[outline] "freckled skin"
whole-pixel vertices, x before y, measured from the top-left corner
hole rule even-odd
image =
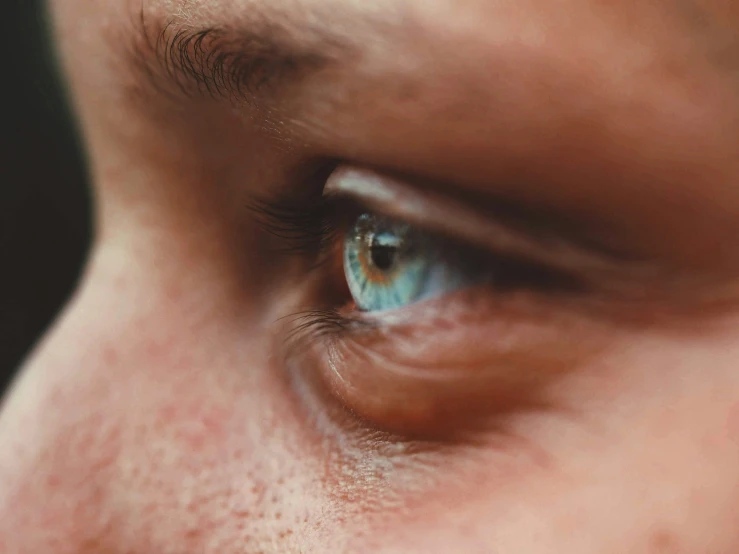
[[[124,67],[119,48],[133,29],[140,2],[121,0],[51,0],[55,34],[89,153],[97,203],[96,244],[76,295],[25,366],[0,411],[0,552],[16,554],[192,554],[313,552],[654,554],[658,553],[733,554],[739,551],[739,324],[733,310],[718,320],[673,330],[609,328],[596,354],[572,360],[573,370],[552,389],[546,410],[518,410],[480,432],[474,441],[430,443],[387,439],[386,435],[337,423],[321,394],[309,394],[287,376],[272,324],[289,311],[296,282],[283,283],[241,210],[241,188],[259,191],[280,180],[291,149],[267,149],[263,135],[226,109],[151,99],[147,106],[131,94],[132,73]],[[508,143],[513,157],[536,155],[556,169],[561,161],[547,134],[529,130],[542,118],[556,120],[570,89],[556,78],[574,69],[584,90],[617,81],[613,99],[591,105],[593,119],[618,109],[621,116],[609,155],[639,138],[678,149],[674,158],[651,151],[658,172],[688,158],[707,175],[739,180],[736,153],[739,91],[725,67],[735,67],[739,17],[735,1],[647,2],[545,1],[391,0],[373,4],[375,17],[406,21],[396,13],[416,14],[402,47],[431,40],[430,52],[463,52],[460,64],[439,65],[438,75],[454,75],[432,90],[440,118],[409,118],[408,128],[396,128],[399,113],[413,113],[398,91],[372,89],[372,79],[360,82],[366,110],[343,121],[313,116],[325,128],[315,142],[337,156],[346,148],[391,168],[401,159],[410,172],[428,167],[442,179],[466,174],[479,189],[490,185],[491,152]],[[488,98],[492,86],[476,63],[494,58],[518,68],[532,51],[551,61],[552,90],[537,81],[546,64]],[[240,7],[261,6],[262,2],[174,1],[151,4],[186,18],[229,17]],[[705,210],[739,209],[735,186],[709,190],[703,208],[681,214],[691,235],[715,223]],[[643,119],[635,106],[662,90],[665,105],[696,108],[686,124],[678,111]],[[570,196],[572,207],[618,204],[618,192],[592,195],[592,179]],[[530,96],[529,110],[512,109],[490,124],[477,108]],[[556,127],[558,139],[592,130],[582,124]],[[390,65],[406,57],[378,46],[379,61]],[[675,125],[656,138],[643,136],[664,119]],[[475,95],[462,99],[451,86],[468,80]],[[421,76],[436,75],[428,60],[415,66]],[[331,9],[330,0],[300,1]],[[631,191],[622,204],[640,208]],[[509,129],[508,142],[489,127]],[[557,196],[557,187],[530,193]],[[440,148],[447,130],[456,140]],[[337,14],[335,27],[349,25]]]

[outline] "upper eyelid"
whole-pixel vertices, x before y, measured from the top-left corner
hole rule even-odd
[[[406,182],[361,168],[344,166],[336,169],[328,179],[325,190],[328,194],[348,197],[370,209],[481,247],[498,254],[527,260],[559,271],[591,277],[595,280],[613,272],[616,264],[621,268],[627,262],[632,272],[641,273],[646,277],[653,272],[652,266],[635,262],[609,252],[577,245],[556,233],[527,232],[504,221],[486,216],[452,197],[429,191],[421,191]]]
[[[646,260],[614,254],[606,248],[601,251],[597,246],[583,245],[563,234],[542,235],[540,225],[529,233],[526,229],[477,211],[456,198],[366,169],[331,162],[309,172],[312,177],[279,194],[252,200],[249,207],[256,223],[269,234],[278,237],[278,252],[308,255],[314,268],[330,259],[331,248],[352,216],[369,211],[405,221],[442,239],[450,239],[452,246],[468,246],[471,252],[490,256],[491,261],[507,259],[549,272],[567,281],[574,281],[581,292],[592,292],[593,301],[583,306],[588,309],[603,309],[603,300],[609,300],[615,316],[638,322],[665,314],[674,322],[680,314],[707,315],[723,312],[736,305],[728,300],[739,296],[735,283],[718,276],[685,270],[650,259]]]
[[[490,255],[523,261],[565,275],[571,275],[584,284],[590,283],[601,289],[611,288],[615,292],[628,293],[632,283],[644,284],[663,278],[662,272],[656,266],[628,259],[606,250],[583,246],[555,231],[528,230],[522,225],[513,225],[503,219],[484,214],[452,196],[421,189],[405,181],[380,174],[367,169],[332,162],[311,173],[311,177],[298,188],[303,192],[282,193],[264,198],[252,198],[248,206],[261,228],[284,243],[278,251],[284,253],[310,253],[321,259],[326,247],[333,243],[349,212],[373,211],[395,219],[404,221],[461,245],[466,244],[479,251],[488,251]],[[305,191],[316,186],[320,181],[323,196]]]

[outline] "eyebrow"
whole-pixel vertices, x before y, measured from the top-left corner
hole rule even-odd
[[[302,33],[300,37],[289,24],[271,20],[256,22],[247,26],[232,27],[222,26],[199,28],[183,24],[175,19],[165,22],[148,19],[142,9],[139,16],[138,31],[130,49],[133,64],[145,78],[146,83],[161,92],[171,92],[173,86],[181,94],[240,100],[250,104],[257,104],[268,98],[274,99],[310,77],[348,57],[352,49],[350,44],[335,37],[312,30],[310,34]]]

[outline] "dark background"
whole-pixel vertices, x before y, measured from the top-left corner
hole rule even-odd
[[[87,179],[71,114],[67,108],[57,69],[43,1],[35,0],[4,0],[3,66],[0,72],[1,107],[0,118],[0,394],[16,369],[73,291],[89,245],[90,225]]]

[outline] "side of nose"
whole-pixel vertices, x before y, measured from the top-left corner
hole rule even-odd
[[[116,547],[108,542],[115,517],[107,500],[107,490],[112,478],[120,446],[119,429],[108,408],[113,390],[99,375],[104,362],[84,347],[90,344],[70,328],[61,327],[46,340],[44,344],[23,369],[15,384],[7,394],[0,409],[0,552],[11,554],[114,553]]]

